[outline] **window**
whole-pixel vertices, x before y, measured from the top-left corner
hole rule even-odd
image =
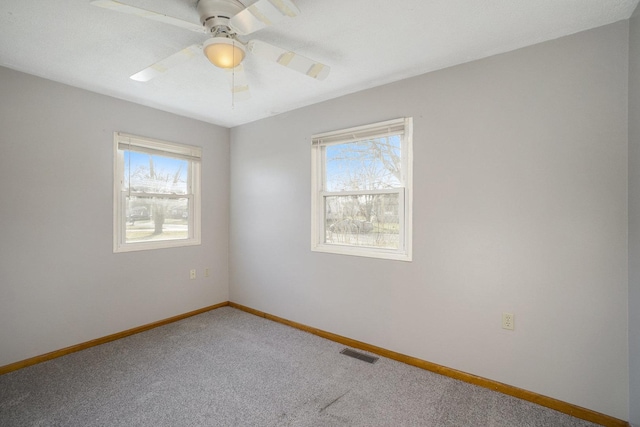
[[[404,118],[312,136],[312,250],[317,251],[398,260],[411,261],[412,183],[412,118]]]
[[[114,133],[115,166],[114,181],[114,252],[122,252],[200,244],[200,173],[201,149],[197,147],[161,141],[120,133]]]

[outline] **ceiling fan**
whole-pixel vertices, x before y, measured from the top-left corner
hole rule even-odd
[[[290,17],[295,17],[300,11],[291,0],[259,0],[248,7],[236,0],[198,0],[197,8],[200,18],[200,25],[151,11],[127,5],[115,0],[92,0],[92,5],[165,23],[196,32],[209,34],[209,38],[202,44],[191,45],[129,77],[134,80],[145,82],[165,72],[171,68],[194,57],[202,51],[212,64],[227,71],[232,85],[232,93],[235,99],[241,100],[249,98],[250,94],[242,62],[248,52],[274,62],[315,79],[322,80],[328,76],[331,67],[288,50],[280,48],[259,40],[243,41],[240,37],[250,34]]]

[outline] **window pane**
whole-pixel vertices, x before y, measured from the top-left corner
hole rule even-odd
[[[325,243],[355,246],[362,246],[380,248],[399,249],[400,245],[399,232],[400,227],[399,220],[399,193],[387,194],[356,195],[342,196],[325,196]]]
[[[401,149],[401,139],[400,135],[326,146],[325,150],[326,160],[326,191],[332,192],[337,191],[351,191],[385,189],[394,188],[402,186]]]
[[[148,154],[134,151],[124,150],[124,177],[125,189],[129,190],[129,184],[131,184],[131,191],[152,193],[169,194],[187,194],[188,164],[187,160]]]
[[[177,199],[170,199],[139,197],[126,197],[126,232],[125,243],[165,240],[188,239],[189,235],[188,223],[189,199],[185,198]]]

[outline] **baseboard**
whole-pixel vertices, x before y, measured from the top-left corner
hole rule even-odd
[[[347,346],[362,350],[446,376],[531,402],[585,420],[605,426],[614,427],[630,427],[629,422],[553,398],[464,372],[372,345],[295,322],[235,303],[230,301],[229,306],[257,316],[293,327]]]
[[[57,358],[72,353],[76,352],[142,332],[165,325],[212,310],[229,305],[229,301],[206,307],[186,313],[144,325],[110,335],[85,342],[20,361],[4,366],[0,366],[0,375],[26,367]]]

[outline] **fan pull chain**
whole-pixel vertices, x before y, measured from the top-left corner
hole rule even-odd
[[[232,110],[236,109],[235,108],[235,68],[237,67],[233,67],[232,72]],[[232,47],[233,45],[232,56],[233,64],[235,64],[235,52],[236,48],[235,44],[235,40],[232,40]]]
[[[131,201],[131,151],[131,141],[129,138],[128,145],[128,198],[129,204]]]

